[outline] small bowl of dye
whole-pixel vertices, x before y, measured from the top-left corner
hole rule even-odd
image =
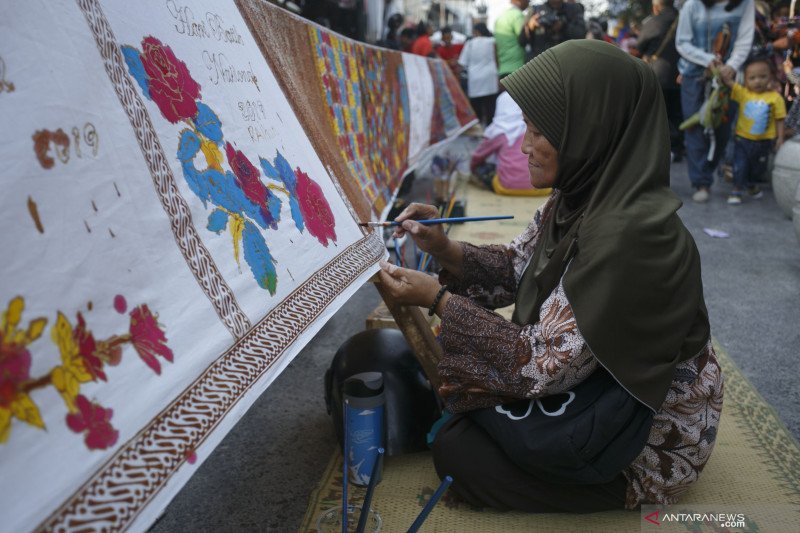
[[[316,524],[318,533],[342,533],[342,507],[338,507],[327,510],[321,513]],[[355,533],[360,518],[361,510],[361,506],[348,505],[348,533]],[[366,525],[364,531],[371,533],[378,533],[382,525],[382,520],[380,516],[374,509],[370,509]]]

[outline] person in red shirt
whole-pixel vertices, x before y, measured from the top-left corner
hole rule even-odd
[[[418,24],[418,35],[411,48],[411,53],[428,57],[436,57],[431,40],[430,41],[431,28],[429,24],[423,21]]]
[[[453,44],[453,35],[451,27],[445,27],[441,29],[441,44],[435,48],[437,55],[445,61],[454,73],[458,74],[460,67],[457,60],[464,46],[463,44]]]

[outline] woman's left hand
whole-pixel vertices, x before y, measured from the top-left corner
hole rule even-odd
[[[415,305],[429,308],[442,285],[428,274],[414,270],[403,268],[381,261],[379,275],[380,281],[390,295],[399,303],[403,305]]]

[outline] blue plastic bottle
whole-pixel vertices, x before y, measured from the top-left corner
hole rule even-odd
[[[353,375],[344,381],[343,388],[347,433],[349,473],[350,483],[365,486],[369,483],[378,448],[384,447],[384,422],[385,400],[382,374],[378,372],[366,372]]]

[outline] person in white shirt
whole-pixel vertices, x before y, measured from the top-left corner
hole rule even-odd
[[[499,90],[498,83],[498,73],[495,55],[495,40],[485,24],[479,23],[473,27],[473,37],[467,41],[458,59],[458,64],[467,71],[468,89],[468,96],[472,106],[482,125],[486,125],[490,123],[494,115],[496,98]]]

